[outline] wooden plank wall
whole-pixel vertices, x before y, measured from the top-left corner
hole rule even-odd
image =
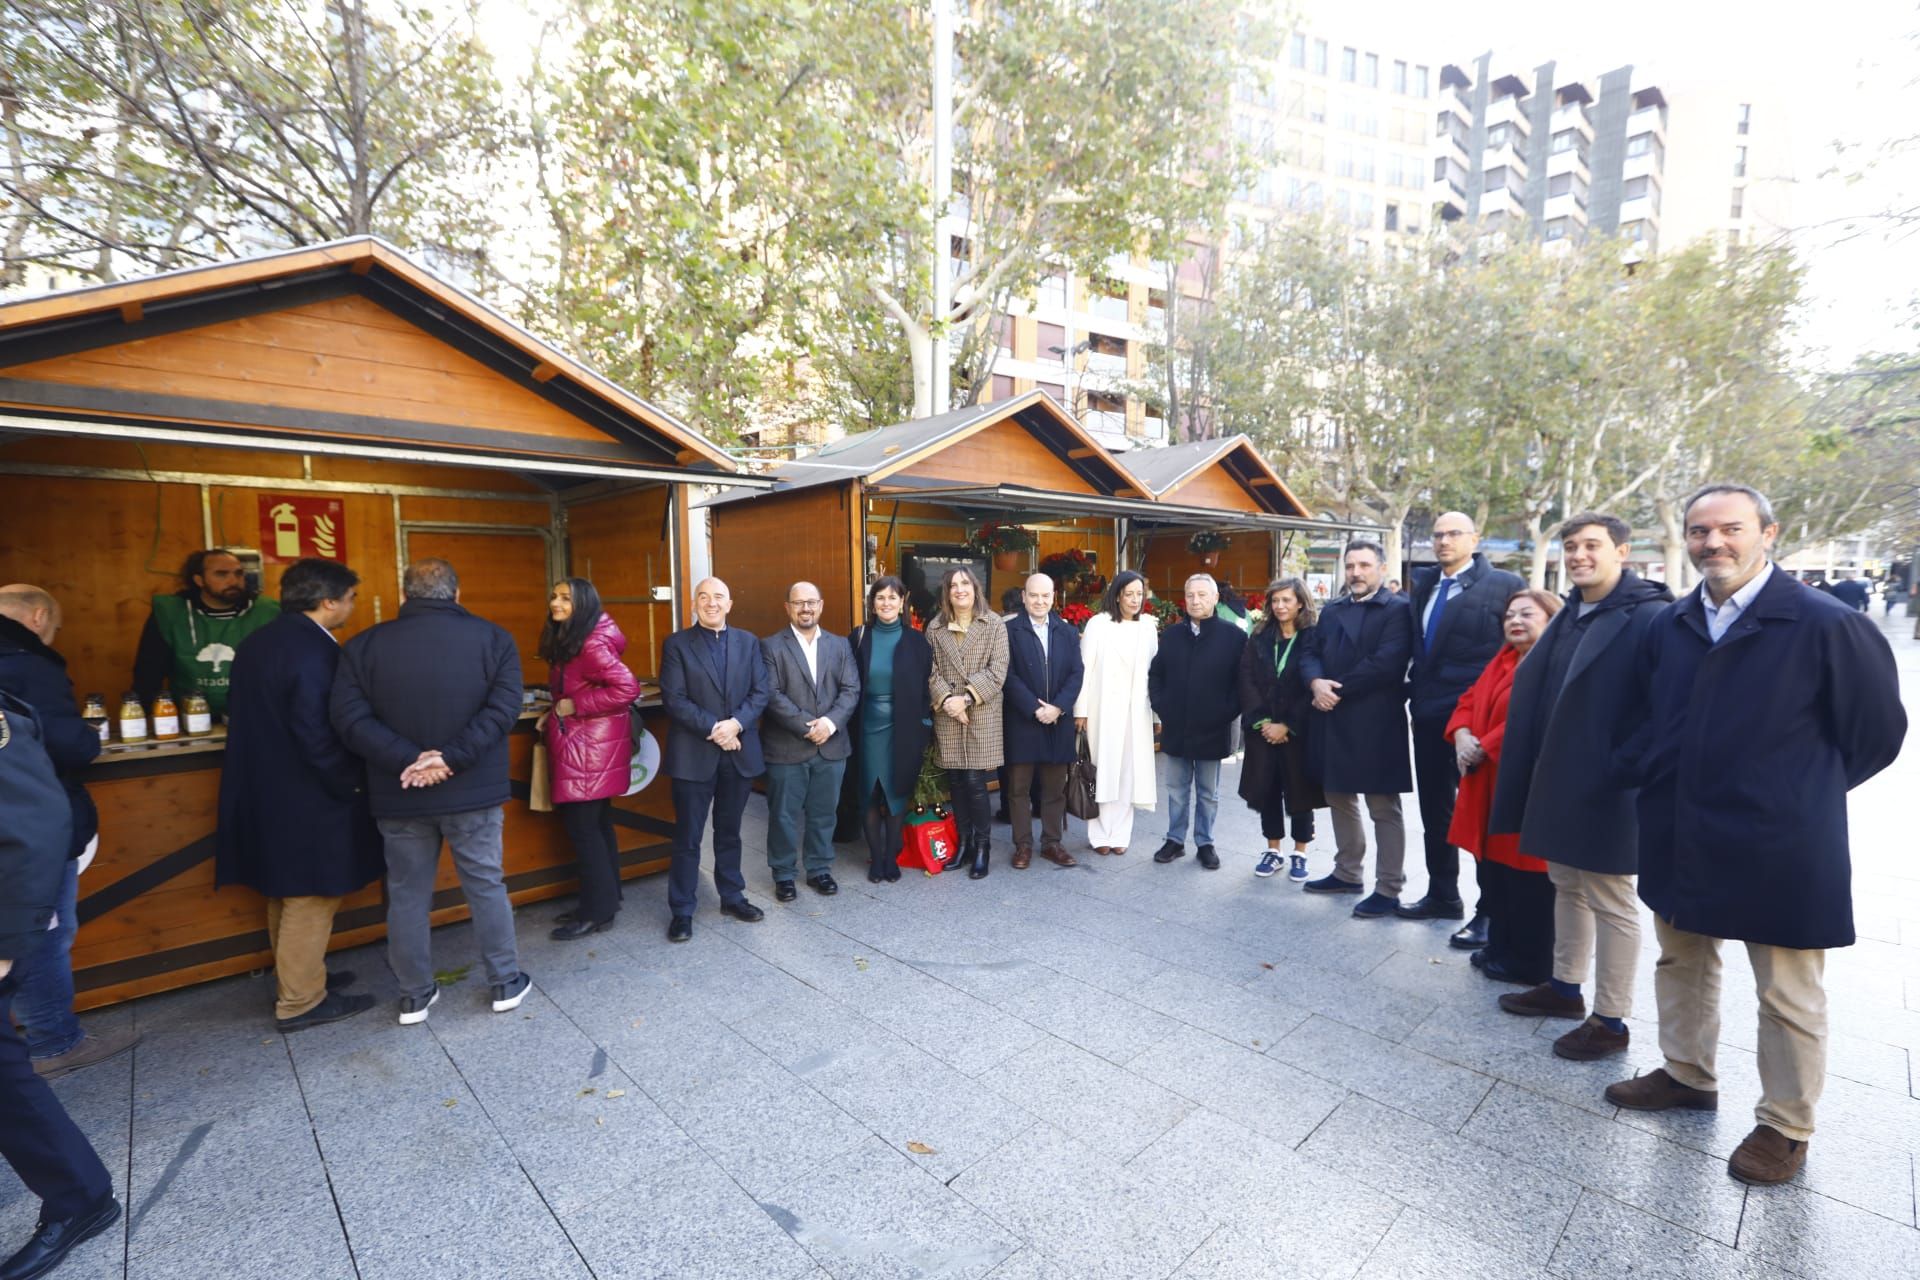
[[[1265,510],[1250,492],[1221,465],[1217,464],[1201,471],[1184,484],[1162,496],[1164,500],[1185,506],[1256,512]]]
[[[1270,533],[1264,532],[1242,532],[1234,534],[1232,543],[1221,554],[1218,566],[1206,570],[1187,546],[1191,531],[1156,535],[1146,540],[1144,572],[1157,597],[1179,601],[1183,600],[1183,584],[1189,575],[1202,571],[1226,577],[1240,594],[1262,590],[1270,578]]]
[[[628,641],[627,664],[637,675],[657,675],[661,645],[674,628],[671,600],[647,603],[654,587],[673,587],[670,547],[664,531],[670,490],[664,485],[617,494],[569,506],[566,514],[569,573],[592,580]]]
[[[1057,492],[1098,493],[1097,489],[1017,421],[1002,421],[965,437],[899,474],[969,483],[1013,483]]]
[[[967,525],[960,511],[933,504],[901,501],[896,522],[893,499],[875,499],[867,528],[879,541],[878,555],[882,573],[898,573],[904,550],[916,544],[958,544],[966,538]],[[988,601],[997,611],[1003,592],[1022,585],[1044,556],[1077,547],[1097,554],[1101,574],[1111,577],[1117,563],[1112,521],[1098,517],[1050,520],[1038,533],[1038,545],[1013,572],[989,569]]]
[[[728,583],[734,603],[729,622],[764,636],[787,624],[784,604],[786,589],[796,580],[809,580],[820,588],[824,605],[821,625],[837,634],[846,634],[861,621],[857,603],[864,589],[864,574],[855,572],[862,552],[857,546],[859,497],[855,482],[833,483],[731,503],[710,510],[713,572]]]

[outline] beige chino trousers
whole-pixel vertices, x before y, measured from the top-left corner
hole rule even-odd
[[[1555,938],[1553,964],[1555,979],[1577,985],[1585,982],[1591,961],[1595,985],[1593,1012],[1600,1017],[1626,1018],[1630,1016],[1640,947],[1640,916],[1634,876],[1590,872],[1549,861],[1548,872],[1556,891],[1554,911]]]

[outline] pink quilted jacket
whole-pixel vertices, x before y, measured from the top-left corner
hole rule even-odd
[[[552,688],[556,702],[563,697],[573,699],[576,711],[571,717],[549,716],[545,728],[555,803],[574,803],[625,794],[630,784],[631,751],[628,709],[641,692],[635,678],[621,660],[628,641],[610,615],[602,614],[577,657],[552,671]]]

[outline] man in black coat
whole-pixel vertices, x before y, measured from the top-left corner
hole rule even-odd
[[[1053,613],[1055,586],[1050,575],[1035,573],[1027,579],[1022,595],[1024,609],[1008,622],[1009,667],[1004,686],[1003,740],[1007,766],[1009,806],[1014,846],[1013,869],[1031,866],[1034,791],[1039,795],[1042,837],[1041,857],[1065,868],[1078,864],[1063,846],[1068,769],[1075,758],[1075,732],[1072,712],[1085,676],[1076,629]]]
[[[372,995],[346,993],[352,973],[328,974],[325,959],[340,899],[379,878],[384,867],[381,839],[368,809],[364,765],[343,745],[329,721],[329,703],[341,652],[335,634],[354,613],[359,576],[343,564],[318,558],[300,560],[286,570],[281,583],[281,614],[239,646],[232,668],[228,699],[229,736],[223,760],[215,851],[216,885],[241,884],[266,896],[268,938],[274,953],[276,1025],[284,1033],[355,1016],[376,1003]]]
[[[1246,638],[1238,626],[1214,616],[1219,597],[1216,581],[1209,574],[1195,574],[1184,585],[1186,618],[1164,630],[1149,669],[1149,701],[1162,726],[1160,739],[1167,777],[1168,829],[1164,844],[1154,855],[1154,861],[1165,864],[1184,856],[1190,816],[1199,865],[1208,870],[1219,869],[1212,828],[1217,810],[1221,761],[1233,752],[1232,729],[1239,716],[1238,686],[1239,662]]]
[[[1842,571],[1838,581],[1831,586],[1830,593],[1832,597],[1850,608],[1863,613],[1868,611],[1870,606],[1870,591],[1866,583],[1858,578],[1850,571]]]
[[[1424,898],[1398,908],[1400,917],[1459,919],[1465,914],[1458,886],[1460,852],[1447,840],[1460,776],[1454,749],[1444,730],[1460,696],[1472,685],[1504,642],[1503,620],[1507,599],[1526,585],[1519,575],[1492,567],[1477,550],[1480,536],[1470,516],[1451,511],[1434,520],[1432,535],[1437,565],[1415,571],[1411,595],[1417,637],[1407,686],[1415,768],[1429,886]],[[1486,920],[1477,910],[1473,921],[1457,933],[1453,944],[1463,950],[1486,945]]]
[[[122,1214],[106,1168],[45,1081],[33,1071],[27,1048],[8,1017],[0,1013],[0,1154],[42,1204],[37,1227],[28,1242],[0,1265],[0,1275],[41,1276],[51,1272],[77,1245],[107,1229]],[[15,963],[40,949],[57,912],[71,837],[72,813],[47,752],[39,722],[28,704],[0,691],[0,813],[7,816],[0,824],[0,1009],[4,1009],[16,991]]]
[[[406,1026],[425,1021],[440,992],[432,965],[430,922],[442,843],[450,847],[488,979],[492,1010],[504,1013],[520,1006],[531,980],[520,970],[511,904],[503,876],[503,807],[510,797],[508,737],[521,714],[523,689],[519,654],[511,634],[459,606],[459,578],[449,562],[431,557],[408,565],[403,576],[404,602],[396,618],[354,636],[342,650],[331,698],[330,719],[347,748],[367,761],[369,805],[383,839],[387,867],[389,963],[401,987],[399,1021]]]
[[[80,715],[64,658],[53,646],[63,621],[59,603],[48,591],[28,583],[0,586],[0,687],[32,708],[43,731],[46,750],[63,787],[70,812],[71,832],[58,903],[58,926],[48,932],[36,954],[20,958],[13,973],[18,989],[11,1012],[21,1023],[36,1072],[49,1080],[119,1055],[140,1041],[140,1033],[129,1026],[90,1035],[75,1016],[71,950],[77,930],[78,875],[91,854],[98,834],[97,812],[84,783],[86,769],[102,750],[99,734]]]
[[[1804,1164],[1825,1074],[1827,1007],[1822,978],[1826,950],[1854,943],[1846,793],[1894,761],[1907,730],[1892,650],[1875,625],[1832,597],[1807,589],[1768,561],[1778,529],[1766,498],[1747,486],[1715,484],[1692,496],[1685,510],[1686,547],[1704,580],[1654,621],[1640,650],[1641,696],[1634,709],[1644,726],[1620,751],[1620,769],[1639,783],[1640,896],[1654,912],[1661,952],[1654,976],[1664,1067],[1606,1089],[1609,1102],[1635,1110],[1716,1109],[1722,938],[1745,942],[1761,1009],[1757,1044],[1761,1094],[1753,1130],[1728,1160],[1731,1176],[1755,1185],[1786,1181]]]
[[[1500,997],[1499,1006],[1516,1015],[1570,1018],[1580,1024],[1554,1042],[1554,1054],[1571,1060],[1592,1060],[1625,1052],[1640,945],[1640,924],[1634,884],[1639,852],[1633,788],[1622,784],[1612,764],[1616,747],[1631,727],[1628,693],[1636,683],[1639,642],[1672,596],[1627,569],[1631,527],[1611,514],[1579,513],[1566,520],[1559,531],[1565,569],[1575,588],[1516,671],[1490,822],[1493,833],[1517,833],[1522,852],[1546,860],[1555,891],[1553,977],[1545,984]],[[1581,988],[1591,966],[1594,976],[1593,1016],[1588,1017]]]
[[[725,625],[732,601],[726,582],[708,577],[695,586],[696,624],[670,635],[663,644],[660,675],[663,703],[670,720],[662,769],[671,780],[676,817],[669,881],[670,941],[691,939],[704,832],[711,811],[715,862],[713,874],[723,913],[748,923],[762,920],[765,912],[747,900],[741,866],[741,821],[754,778],[766,771],[758,725],[772,693],[760,643],[751,633]]]
[[[810,582],[795,582],[789,588],[785,605],[791,624],[761,641],[770,689],[761,732],[767,770],[768,831],[767,852],[778,902],[794,901],[796,866],[804,855],[807,885],[825,897],[839,892],[832,875],[834,820],[847,761],[852,752],[851,722],[859,703],[860,683],[848,640],[821,628],[822,591]]]
[[[1400,795],[1412,789],[1405,706],[1405,679],[1414,644],[1413,610],[1407,598],[1383,589],[1384,551],[1376,542],[1349,542],[1343,563],[1347,593],[1326,606],[1300,664],[1317,714],[1308,735],[1310,771],[1326,792],[1336,839],[1335,867],[1330,875],[1302,886],[1306,892],[1362,894],[1367,835],[1361,815],[1362,801],[1372,821],[1378,850],[1374,892],[1355,905],[1353,915],[1371,919],[1392,917],[1404,882],[1405,834]]]

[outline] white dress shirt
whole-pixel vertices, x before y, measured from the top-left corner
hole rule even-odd
[[[1723,603],[1716,606],[1704,580],[1698,586],[1711,642],[1717,644],[1731,627],[1745,612],[1775,570],[1770,561],[1757,574]]]
[[[1050,615],[1037,620],[1033,619],[1031,615],[1026,615],[1041,648],[1044,660],[1049,656],[1048,635],[1051,619]]]

